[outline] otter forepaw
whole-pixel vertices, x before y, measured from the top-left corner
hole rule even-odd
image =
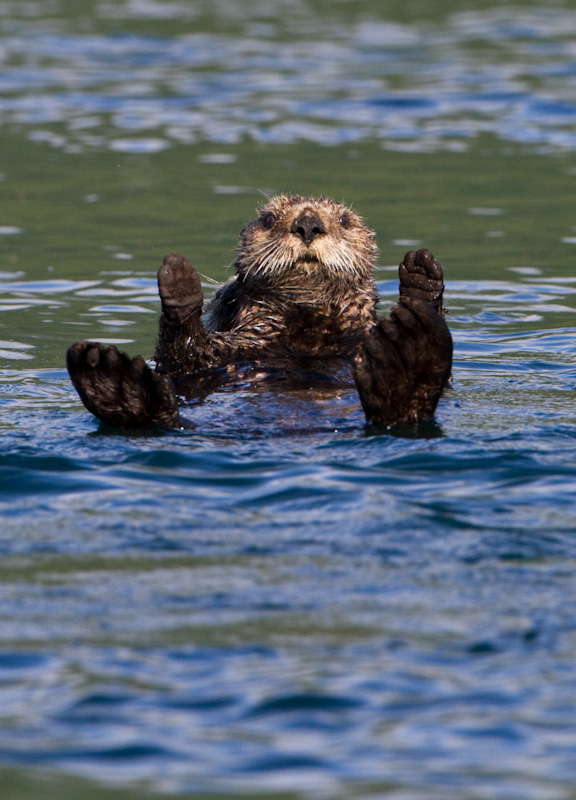
[[[67,367],[72,382],[86,408],[100,420],[111,427],[135,429],[156,425],[167,427],[181,427],[174,389],[169,377],[152,371],[141,356],[130,357],[113,346],[106,347],[100,343],[80,342],[71,346],[67,353]]]
[[[407,252],[399,268],[400,290],[400,297],[414,297],[425,301],[434,307],[439,313],[444,313],[442,302],[444,286],[442,267],[436,260],[431,252],[425,248],[420,250]]]
[[[367,422],[378,426],[421,422],[432,419],[439,399],[451,373],[453,348],[451,334],[443,318],[429,303],[417,298],[403,298],[392,310],[389,318],[382,318],[367,336],[363,347],[353,365],[354,377]]]
[[[162,305],[162,310],[166,320],[171,325],[188,327],[192,321],[199,320],[202,309],[203,299],[200,278],[197,272],[183,256],[176,254],[171,254],[165,258],[163,263],[158,272],[158,284]]]

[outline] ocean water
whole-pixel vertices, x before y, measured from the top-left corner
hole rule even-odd
[[[576,724],[576,137],[576,7],[573,3],[483,2],[233,2],[28,0],[0,4],[0,795],[7,800],[144,797],[437,800],[567,800],[574,797]],[[201,272],[208,297],[230,273],[237,233],[266,195],[280,191],[325,194],[350,202],[377,231],[382,314],[397,297],[396,266],[407,248],[429,246],[445,266],[448,319],[455,343],[453,379],[432,424],[376,434],[366,427],[354,392],[323,396],[242,388],[217,393],[190,410],[194,430],[124,435],[101,428],[79,402],[64,368],[65,349],[79,338],[97,339],[151,357],[159,309],[155,271],[167,251],[188,254]]]

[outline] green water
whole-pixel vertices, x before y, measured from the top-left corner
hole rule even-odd
[[[574,796],[575,674],[576,350],[576,116],[573,2],[332,2],[137,0],[74,2],[0,2],[0,794],[3,800],[118,797],[385,798],[389,800],[567,800]],[[102,431],[78,401],[63,366],[66,348],[79,338],[115,342],[130,353],[153,354],[159,307],[155,275],[165,253],[188,255],[202,274],[207,296],[230,275],[238,233],[266,197],[279,192],[325,195],[350,203],[376,231],[380,250],[378,278],[384,312],[397,297],[396,267],[407,249],[428,246],[444,265],[449,322],[455,341],[454,387],[440,403],[434,430],[402,436],[371,435],[353,392],[323,404],[251,390],[217,394],[194,410],[195,432],[125,437]]]
[[[374,141],[353,147],[317,147],[310,144],[268,147],[248,143],[223,149],[212,146],[176,147],[152,156],[97,153],[68,156],[16,138],[2,138],[6,177],[0,185],[3,209],[2,224],[23,229],[21,234],[1,237],[4,271],[23,274],[28,281],[85,280],[105,283],[127,274],[153,279],[165,253],[180,252],[188,256],[207,279],[223,283],[231,273],[238,233],[269,195],[285,192],[332,196],[350,202],[377,232],[381,266],[396,265],[413,242],[431,248],[444,265],[447,281],[498,280],[513,276],[511,269],[532,268],[545,278],[573,278],[576,246],[561,241],[576,234],[573,200],[576,181],[576,156],[569,154],[550,156],[511,152],[509,146],[490,139],[476,143],[468,153],[392,154]],[[2,314],[0,321],[0,338],[34,345],[35,366],[62,367],[64,350],[75,338],[130,338],[129,352],[153,353],[157,322],[155,314],[140,314],[127,331],[103,325],[89,312],[93,304],[81,297],[67,296],[61,304]],[[233,163],[204,163],[215,154],[235,156]],[[157,312],[158,302],[150,296],[145,307]],[[568,325],[569,315],[557,320]]]

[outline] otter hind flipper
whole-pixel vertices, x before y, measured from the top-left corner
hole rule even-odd
[[[181,426],[175,393],[171,380],[166,376],[153,371],[140,355],[132,358],[115,347],[84,341],[72,345],[67,352],[67,367],[72,382],[86,408],[96,417],[110,427],[130,429],[138,429],[156,425],[173,428]]]
[[[419,251],[408,251],[399,267],[400,297],[416,297],[429,303],[444,316],[445,312],[442,304],[444,287],[443,272],[441,265],[437,262],[432,253],[426,249],[420,249]]]
[[[442,316],[427,302],[418,298],[404,297],[391,311],[390,317],[381,319],[367,336],[362,348],[353,365],[353,373],[359,395],[368,423],[378,426],[388,426],[405,423],[412,424],[429,420],[433,417],[438,401],[451,375],[453,343],[450,332]]]

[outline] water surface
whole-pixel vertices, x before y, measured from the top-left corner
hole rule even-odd
[[[88,2],[0,3],[0,258],[0,778],[6,798],[217,797],[559,800],[574,797],[576,724],[575,538],[576,486],[576,256],[573,3],[480,3],[268,2]],[[76,339],[93,338],[151,356],[159,307],[154,274],[165,252],[183,251],[201,270],[207,296],[230,274],[237,233],[267,194],[280,191],[330,195],[351,203],[376,230],[381,251],[377,274],[384,314],[397,296],[396,265],[409,247],[429,246],[444,264],[455,352],[454,387],[441,402],[435,424],[376,435],[365,427],[357,399],[351,391],[329,398],[248,390],[220,392],[193,409],[194,431],[123,436],[101,429],[79,403],[64,369],[64,349]]]

